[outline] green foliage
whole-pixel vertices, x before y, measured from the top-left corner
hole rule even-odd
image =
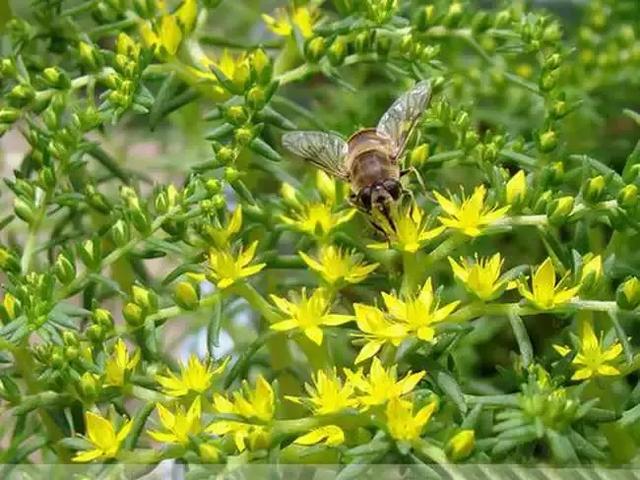
[[[341,475],[359,476],[368,464],[414,464],[425,476],[437,476],[440,463],[637,465],[640,439],[638,310],[640,306],[639,206],[640,160],[638,93],[640,85],[640,10],[636,0],[537,3],[442,0],[346,0],[294,2],[260,13],[260,1],[179,0],[35,0],[11,3],[13,16],[2,26],[0,108],[4,178],[0,224],[0,265],[3,287],[0,320],[0,463],[157,463],[170,458],[197,468],[197,464],[348,464]],[[280,140],[283,131],[320,130],[348,136],[360,128],[374,126],[392,102],[419,81],[428,81],[434,95],[401,157],[406,195],[386,212],[358,213],[348,201],[349,186],[283,151]]]

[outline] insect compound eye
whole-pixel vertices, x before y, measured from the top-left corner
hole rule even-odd
[[[366,187],[360,191],[359,195],[359,199],[361,203],[365,208],[370,209],[371,207],[371,189],[370,187]]]
[[[398,199],[401,191],[400,184],[397,180],[389,179],[385,181],[383,185],[386,191],[391,195],[394,200]]]

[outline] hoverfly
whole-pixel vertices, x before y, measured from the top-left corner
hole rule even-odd
[[[379,210],[391,223],[389,216],[389,207],[392,202],[398,200],[405,191],[400,181],[400,177],[407,172],[400,169],[399,160],[402,156],[410,136],[421,115],[429,103],[431,96],[431,86],[426,80],[415,85],[412,89],[400,96],[382,116],[376,128],[368,128],[357,131],[346,141],[334,134],[316,131],[299,131],[286,133],[282,139],[283,146],[293,153],[305,159],[329,174],[350,184],[351,188],[350,200],[353,205],[365,212],[371,214],[373,209]]]

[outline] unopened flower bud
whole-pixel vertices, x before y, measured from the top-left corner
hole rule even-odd
[[[86,330],[85,334],[90,341],[96,343],[100,343],[104,340],[105,336],[105,329],[99,325],[95,324],[89,326]]]
[[[523,202],[527,192],[527,186],[526,177],[524,171],[520,170],[512,177],[508,181],[506,185],[506,202],[511,205],[521,204]]]
[[[556,133],[552,130],[548,130],[538,135],[538,143],[540,151],[544,153],[548,153],[554,150],[557,146],[558,141]]]
[[[630,277],[618,287],[616,294],[616,300],[617,304],[621,309],[628,310],[633,310],[640,305],[640,280],[636,277]]]
[[[308,41],[305,47],[305,53],[306,57],[310,62],[314,63],[321,59],[324,54],[326,49],[325,44],[324,38],[320,37],[315,37]]]
[[[336,187],[335,182],[324,172],[318,169],[316,177],[316,185],[319,191],[323,198],[332,203],[336,202]]]
[[[124,305],[123,311],[123,315],[126,321],[130,326],[135,327],[142,325],[144,321],[145,316],[142,308],[134,302],[129,302]]]
[[[67,346],[69,347],[64,348],[64,355],[67,361],[73,361],[77,359],[80,353],[78,348],[74,346]]]
[[[226,205],[226,201],[223,195],[221,194],[217,194],[212,197],[211,200],[212,205],[215,209],[219,210],[225,207]]]
[[[16,272],[20,270],[20,264],[16,255],[11,251],[1,246],[0,247],[0,269],[6,272]]]
[[[245,96],[246,104],[254,110],[261,110],[265,105],[267,101],[267,93],[263,87],[259,86],[256,86],[249,89]]]
[[[89,372],[85,372],[82,376],[80,380],[79,389],[82,396],[85,400],[89,401],[93,401],[97,397],[99,385],[97,375],[93,374]]]
[[[8,107],[0,108],[0,123],[9,124],[13,123],[20,118],[21,112],[19,109]]]
[[[198,447],[199,457],[200,455],[200,460],[204,463],[219,463],[220,453],[219,449],[215,446],[211,444],[207,443],[201,443]]]
[[[56,276],[62,285],[67,285],[75,279],[76,273],[76,269],[72,258],[70,254],[60,253],[57,258],[54,267],[54,271]]]
[[[638,188],[635,184],[627,185],[620,190],[617,197],[617,201],[620,206],[627,209],[637,206],[638,202]]]
[[[177,305],[186,310],[194,310],[198,307],[199,303],[199,295],[197,290],[191,283],[184,281],[177,283],[175,290],[174,298]]]
[[[251,64],[256,75],[257,79],[260,84],[264,84],[269,82],[271,78],[273,67],[271,60],[264,50],[260,48],[253,52],[251,59]]]
[[[446,450],[447,455],[451,460],[455,462],[463,460],[471,454],[475,446],[475,432],[469,428],[461,431],[452,437],[447,443]]]
[[[59,89],[65,89],[69,88],[70,84],[70,80],[67,74],[57,67],[49,67],[43,70],[42,77],[49,87]]]
[[[31,224],[35,219],[35,214],[34,212],[35,206],[28,201],[20,197],[16,197],[14,200],[14,211],[16,215],[21,219],[28,224]]]
[[[224,110],[224,118],[228,121],[234,125],[241,125],[245,123],[248,119],[248,113],[246,110],[246,108],[241,105],[233,105]]]
[[[430,145],[426,143],[422,143],[414,148],[409,155],[409,161],[411,165],[417,168],[423,166],[428,159],[430,155]]]
[[[254,132],[252,128],[247,126],[236,129],[234,133],[234,137],[237,142],[241,145],[245,145],[249,144],[254,137]]]
[[[605,184],[605,178],[601,175],[597,176],[589,179],[586,183],[584,191],[584,198],[589,202],[597,202],[601,200],[604,192]]]
[[[95,324],[99,325],[105,328],[105,329],[109,329],[113,327],[113,319],[112,315],[110,311],[102,308],[95,308],[92,312],[92,319]]]
[[[144,309],[145,312],[149,313],[156,312],[158,304],[156,295],[154,292],[139,285],[132,285],[132,298],[135,303]]]
[[[204,185],[208,193],[212,195],[216,194],[220,192],[222,187],[221,183],[218,179],[214,178],[210,178],[208,179],[207,179]]]
[[[116,247],[122,247],[130,241],[131,235],[129,226],[123,219],[119,219],[112,227],[110,231],[111,238]]]
[[[336,66],[341,65],[345,58],[347,54],[347,42],[343,36],[338,36],[331,44],[327,51],[327,56],[331,65]]]
[[[580,278],[581,292],[587,292],[594,291],[601,281],[603,277],[603,266],[602,257],[599,255],[594,256],[591,254],[585,257],[585,263],[583,264]]]
[[[571,213],[573,209],[574,205],[574,198],[570,196],[563,196],[551,202],[547,208],[547,216],[550,223],[558,225],[564,223]]]
[[[280,189],[280,193],[283,200],[284,204],[290,207],[297,209],[301,208],[301,204],[297,196],[297,192],[290,184],[285,182],[282,185]]]
[[[30,85],[26,84],[19,84],[15,86],[10,90],[6,97],[9,103],[13,107],[20,108],[28,105],[34,100],[36,93],[34,89]]]
[[[94,46],[89,44],[85,42],[80,42],[78,46],[79,57],[82,63],[87,70],[93,71],[99,68],[100,64],[100,58],[99,54],[97,50]]]
[[[2,58],[0,61],[0,74],[3,79],[13,78],[16,76],[17,72],[16,66],[14,61],[10,58]]]
[[[236,169],[233,167],[226,167],[224,170],[224,178],[228,183],[232,183],[236,181],[240,178],[240,172]]]
[[[78,254],[85,265],[88,268],[93,270],[98,268],[101,262],[101,245],[99,239],[90,239],[82,243],[78,248]]]

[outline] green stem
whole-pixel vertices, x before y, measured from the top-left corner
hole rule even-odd
[[[508,316],[509,320],[521,354],[523,367],[528,368],[533,361],[533,350],[531,342],[521,317],[513,311],[511,311]]]
[[[292,420],[278,420],[274,422],[272,431],[274,439],[281,436],[288,436],[310,431],[312,429],[327,425],[336,424],[345,428],[351,428],[370,425],[370,417],[366,415],[350,412],[341,413],[319,416],[310,417]]]
[[[219,300],[221,296],[221,292],[217,292],[201,299],[198,305],[192,310],[186,310],[178,306],[177,305],[160,309],[155,313],[147,317],[147,319],[159,325],[163,324],[165,320],[179,315],[182,313],[200,309],[206,307],[215,305]]]
[[[628,339],[627,335],[619,321],[618,316],[615,312],[609,310],[608,314],[611,320],[619,340],[623,348],[627,362],[630,363],[633,361],[633,351]]]
[[[234,285],[228,289],[229,291],[245,299],[249,304],[253,308],[262,314],[269,323],[274,323],[281,319],[269,302],[257,291],[256,291],[254,287],[248,283],[243,282]]]
[[[419,283],[419,263],[417,257],[417,253],[406,252],[402,252],[403,271],[403,275],[401,289],[401,294],[408,298],[413,295]]]

